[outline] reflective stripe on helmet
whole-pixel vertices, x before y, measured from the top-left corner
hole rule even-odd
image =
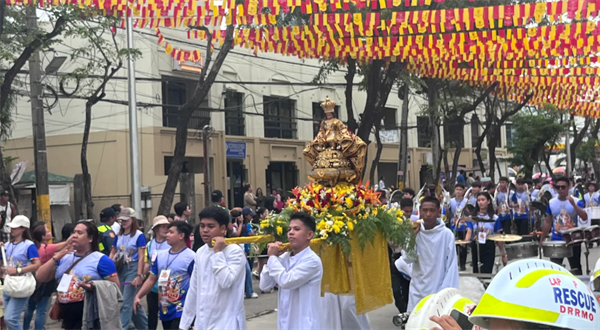
[[[543,277],[545,276],[558,274],[563,275],[572,276],[571,274],[557,269],[539,269],[529,273],[525,275],[517,282],[516,287],[521,288],[526,288],[530,287]]]
[[[485,292],[473,314],[479,317],[498,317],[498,311],[501,310],[503,315],[510,315],[510,318],[522,320],[527,320],[536,323],[540,322],[547,323],[553,323],[557,321],[559,316],[559,313],[546,310],[519,305],[500,300]]]

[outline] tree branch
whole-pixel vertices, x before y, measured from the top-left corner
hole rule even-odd
[[[480,103],[483,102],[488,95],[495,90],[499,83],[495,82],[487,88],[475,101],[472,105],[462,110],[460,115],[461,117],[470,112],[475,110]]]
[[[64,17],[59,17],[52,31],[43,35],[39,35],[32,41],[27,46],[16,60],[10,69],[5,73],[4,80],[0,89],[0,110],[4,108],[8,102],[8,98],[11,92],[13,82],[18,73],[29,59],[35,50],[36,52],[43,44],[57,36],[62,32],[67,22]]]
[[[200,31],[206,32],[205,33],[207,37],[207,47],[205,59],[203,67],[200,74],[199,81],[200,83],[204,82],[204,81],[206,77],[206,71],[208,70],[210,63],[212,59],[213,48],[212,45],[212,34],[210,30],[205,26],[193,26],[195,27],[191,27],[191,29],[202,30]],[[231,25],[227,27],[227,31],[229,31],[229,28],[234,26],[231,26]],[[225,42],[226,44],[227,42],[227,36]]]
[[[355,132],[358,128],[358,124],[354,115],[352,98],[353,92],[353,82],[356,72],[356,60],[348,56],[347,61],[347,72],[345,76],[346,83],[345,90],[345,101],[347,116],[347,126],[350,131]]]

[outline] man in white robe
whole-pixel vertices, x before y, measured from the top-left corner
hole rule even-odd
[[[201,239],[206,243],[196,253],[194,269],[191,276],[189,289],[180,324],[180,329],[186,330],[190,328],[194,319],[196,320],[194,326],[195,330],[223,329],[232,330],[246,330],[246,323],[244,305],[244,279],[246,268],[246,257],[241,247],[237,244],[225,245],[224,237],[229,221],[229,215],[226,210],[217,206],[209,206],[199,213]],[[215,242],[213,247],[213,238]]]
[[[371,330],[367,314],[357,314],[356,309],[356,301],[354,295],[338,295],[330,293],[325,293],[326,315],[325,326],[321,329],[334,330]]]
[[[320,294],[323,271],[321,260],[311,249],[309,245],[316,229],[315,219],[303,212],[291,214],[288,236],[291,252],[286,252],[279,257],[281,242],[269,243],[267,253],[269,257],[267,264],[263,268],[260,278],[260,289],[267,292],[277,284],[279,289],[278,294],[278,330],[318,330],[325,329],[323,325],[324,315],[324,301]]]
[[[457,261],[454,236],[451,230],[447,228],[441,219],[440,201],[433,197],[426,197],[421,201],[420,210],[420,215],[423,221],[417,229],[415,253],[417,257],[413,258],[407,255],[405,260],[408,264],[412,263],[412,275],[409,292],[409,301],[407,311],[412,311],[419,301],[427,296],[438,292],[443,289],[451,287],[458,289],[459,281]]]

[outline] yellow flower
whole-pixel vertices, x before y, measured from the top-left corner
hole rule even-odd
[[[347,204],[348,208],[352,208],[354,204],[353,205],[353,201],[352,199],[348,197],[347,199],[346,197],[345,203]]]
[[[326,222],[323,220],[321,220],[317,225],[317,230],[321,230],[325,228],[326,226]]]
[[[343,207],[340,205],[339,204],[336,208],[336,211],[340,212],[343,211]]]
[[[269,221],[267,220],[263,220],[261,223],[261,227],[264,228],[270,227],[269,226]]]
[[[335,221],[334,224],[334,226],[336,226],[340,228],[342,228],[344,226],[344,222],[340,221]]]
[[[372,210],[372,214],[375,216],[377,216],[378,212],[378,208],[377,210],[376,208]]]
[[[352,231],[354,229],[354,225],[350,220],[348,223],[347,221],[347,226],[349,231]]]
[[[337,234],[341,233],[340,232],[340,227],[335,224],[332,227],[333,231]]]
[[[277,226],[276,230],[278,235],[282,235],[283,231],[283,228],[281,226]]]
[[[327,239],[328,238],[328,234],[326,233],[322,235],[322,238]]]
[[[399,217],[403,217],[403,211],[399,209],[396,211],[396,215]]]
[[[403,222],[403,218],[401,217],[397,217],[397,221],[401,223]]]

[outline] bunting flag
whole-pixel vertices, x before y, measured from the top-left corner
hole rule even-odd
[[[158,28],[155,29],[157,38],[158,44],[165,49],[165,53],[169,55],[174,59],[180,62],[190,61],[203,63],[202,60],[203,57],[201,52],[199,49],[191,51],[184,50],[176,47],[173,47],[170,43],[166,41],[164,36]]]

